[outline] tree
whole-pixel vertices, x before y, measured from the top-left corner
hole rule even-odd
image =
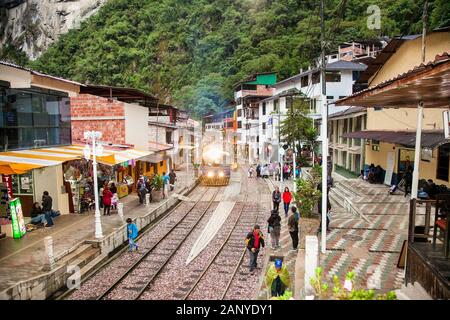
[[[301,148],[300,143],[305,143],[313,147],[317,138],[317,131],[313,125],[313,120],[308,116],[309,110],[309,99],[307,99],[305,95],[297,91],[286,97],[288,109],[286,117],[281,123],[280,132],[281,140],[292,147],[296,146],[296,153],[301,155]]]

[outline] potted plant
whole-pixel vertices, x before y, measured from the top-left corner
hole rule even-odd
[[[299,248],[305,248],[305,239],[307,235],[316,235],[320,224],[320,218],[318,214],[314,210],[316,204],[321,197],[321,192],[318,190],[313,178],[313,180],[309,180],[300,178],[296,180],[297,191],[294,195],[295,202],[300,215],[299,224],[300,237],[299,240]]]
[[[198,177],[199,176],[199,172],[200,164],[196,163],[194,164],[193,165],[194,173],[195,177]]]
[[[383,294],[376,294],[373,289],[355,289],[354,279],[355,275],[355,271],[347,272],[343,285],[337,275],[333,275],[333,288],[323,279],[323,270],[319,266],[315,271],[316,277],[309,280],[316,293],[316,298],[323,300],[331,299],[329,300],[397,300],[396,294],[393,290]]]
[[[153,201],[159,202],[162,198],[162,194],[163,190],[162,190],[164,185],[163,178],[161,175],[157,174],[155,174],[152,180],[152,189],[151,193]]]

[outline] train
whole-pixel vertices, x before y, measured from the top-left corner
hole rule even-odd
[[[226,163],[227,153],[223,151],[219,144],[212,143],[207,145],[203,147],[202,154],[202,163],[200,169],[200,180],[202,185],[211,186],[225,186],[229,184],[232,166]]]

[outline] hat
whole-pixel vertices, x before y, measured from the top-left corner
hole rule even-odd
[[[276,259],[275,262],[275,267],[277,268],[281,268],[282,266],[282,260],[280,259]]]

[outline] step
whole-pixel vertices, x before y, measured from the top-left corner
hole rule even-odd
[[[406,286],[403,285],[402,288],[395,291],[398,299],[401,300],[432,300],[432,299],[426,291],[419,283],[415,282],[414,285],[410,284]]]
[[[97,257],[101,253],[99,248],[92,248],[88,250],[87,250],[80,255],[75,259],[73,260],[69,260],[68,266],[69,265],[75,265],[79,267],[81,269]]]
[[[81,244],[81,245],[71,252],[65,255],[60,257],[59,259],[55,259],[56,262],[61,263],[70,263],[92,247],[92,245],[90,244]]]
[[[80,273],[81,279],[85,279],[84,278],[90,271],[94,270],[96,266],[103,262],[103,261],[109,256],[104,254],[100,254],[93,259],[93,260],[88,263],[82,268],[81,267]]]

